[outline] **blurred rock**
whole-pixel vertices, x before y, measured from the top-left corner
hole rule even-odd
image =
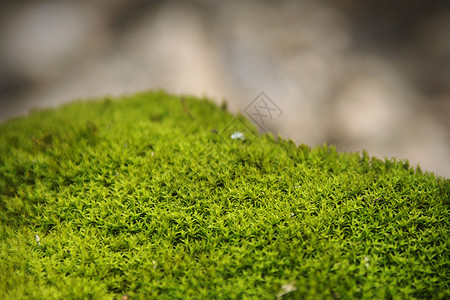
[[[65,66],[69,64],[84,52],[89,34],[95,27],[96,23],[95,16],[88,6],[76,1],[50,1],[32,3],[25,5],[15,14],[7,17],[6,24],[1,30],[2,41],[0,49],[3,63],[24,76],[33,80],[40,81],[57,76]]]

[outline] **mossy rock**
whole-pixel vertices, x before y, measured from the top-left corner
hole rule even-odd
[[[449,298],[449,204],[450,186],[448,180],[409,166],[406,160],[381,160],[364,153],[338,153],[331,145],[312,148],[268,135],[258,135],[254,127],[241,116],[234,116],[209,100],[175,96],[159,91],[129,96],[123,98],[71,103],[54,110],[35,111],[29,116],[8,121],[0,126],[0,293],[4,299],[153,299],[240,299],[395,298]],[[231,139],[233,131],[244,132],[244,139]]]

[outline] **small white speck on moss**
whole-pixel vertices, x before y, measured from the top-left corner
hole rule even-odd
[[[366,256],[365,258],[364,256],[365,267],[369,267],[370,265],[370,257]]]
[[[235,131],[237,132],[234,132],[231,136],[232,139],[239,139],[244,140],[245,138],[244,134],[241,132]]]
[[[40,237],[37,235],[35,235],[35,239],[38,244],[39,246],[40,244]]]
[[[283,296],[287,294],[296,290],[297,289],[295,285],[295,283],[291,282],[292,283],[288,283],[281,286],[281,290],[279,291],[277,295],[277,299],[281,299],[282,297]]]

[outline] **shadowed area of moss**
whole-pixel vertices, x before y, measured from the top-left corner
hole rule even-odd
[[[251,135],[255,128],[240,116],[235,117],[210,101],[170,95],[160,91],[129,96],[116,100],[108,99],[91,102],[77,102],[53,110],[37,111],[25,118],[12,120],[0,126],[0,293],[7,299],[29,298],[52,299],[74,298],[119,299],[126,295],[131,299],[242,298],[272,299],[277,298],[449,298],[449,205],[450,181],[410,167],[406,161],[383,160],[356,153],[337,153],[333,147],[325,146],[311,148],[267,135]],[[232,139],[226,129],[236,122],[246,133],[246,139]]]

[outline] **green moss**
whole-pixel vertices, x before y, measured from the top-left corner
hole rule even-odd
[[[48,299],[78,298],[111,299],[129,295],[130,299],[169,298],[254,298],[258,299],[291,298],[449,298],[449,201],[450,189],[449,180],[410,167],[406,161],[382,160],[363,154],[337,153],[334,148],[326,145],[314,149],[268,135],[256,136],[254,127],[240,116],[236,118],[209,101],[170,95],[163,92],[150,92],[120,99],[73,103],[54,110],[37,111],[25,118],[12,120],[0,126],[0,294],[7,299],[31,298]],[[246,140],[231,139],[228,130],[237,128],[246,133]],[[40,236],[39,245],[34,236]]]

